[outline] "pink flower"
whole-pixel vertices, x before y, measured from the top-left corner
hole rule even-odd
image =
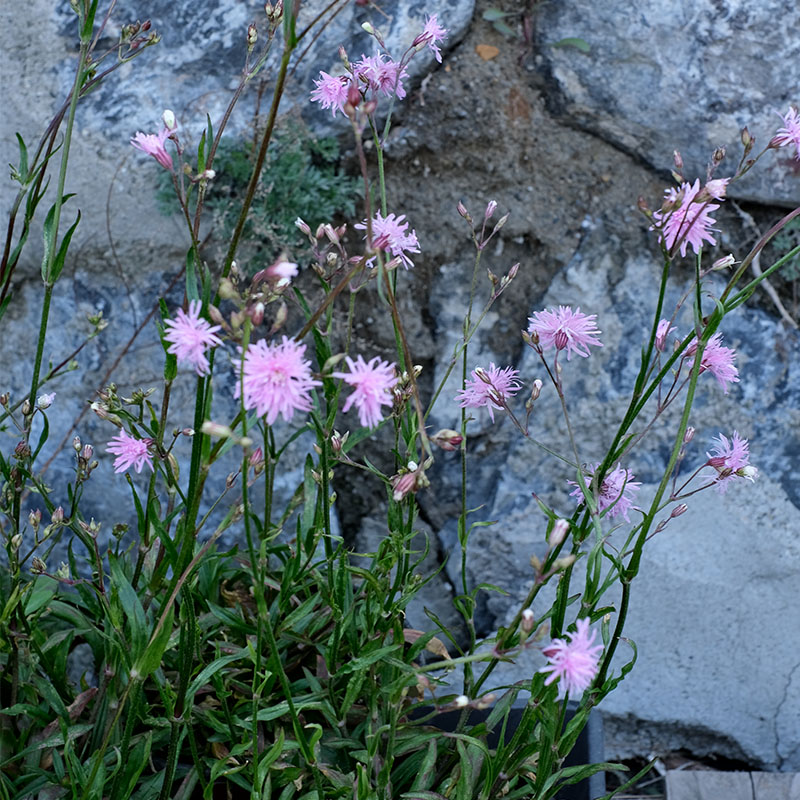
[[[602,482],[597,499],[598,512],[603,513],[607,508],[609,519],[621,515],[626,522],[630,522],[629,512],[634,506],[635,496],[642,484],[633,480],[634,474],[626,469],[622,469],[619,464],[615,469],[607,473]],[[579,486],[573,480],[568,483],[576,487],[569,495],[577,499],[579,507],[584,501],[584,496]],[[591,469],[587,470],[584,478],[587,489],[591,486],[593,475],[599,465],[597,462]]]
[[[715,472],[713,478],[719,492],[724,494],[731,483],[736,482],[741,478],[754,481],[758,471],[749,464],[749,445],[747,440],[740,437],[738,432],[734,431],[730,441],[721,433],[713,442],[712,452],[705,454],[709,457],[708,465],[714,468]]]
[[[580,312],[579,306],[574,312],[571,307],[559,306],[557,310],[549,309],[537,312],[530,318],[528,332],[538,336],[540,346],[544,351],[553,347],[560,351],[566,349],[568,361],[573,351],[584,358],[589,356],[588,346],[603,346],[597,337],[601,332],[596,329],[596,315],[586,315]]]
[[[107,451],[117,456],[114,462],[114,469],[115,473],[125,472],[133,466],[138,474],[146,464],[153,472],[153,458],[147,448],[152,444],[152,439],[137,439],[122,430],[107,445]]]
[[[500,369],[491,361],[488,369],[477,368],[471,372],[472,377],[466,380],[464,389],[460,390],[455,398],[462,408],[477,408],[484,407],[488,409],[491,420],[494,421],[494,409],[502,410],[507,399],[513,397],[522,385],[518,379],[519,371],[511,367]]]
[[[649,230],[658,230],[667,250],[672,251],[676,243],[680,243],[680,253],[683,258],[686,254],[687,246],[690,245],[697,254],[705,240],[715,246],[716,241],[710,232],[716,221],[709,214],[719,208],[719,204],[692,202],[700,192],[700,183],[697,179],[693,185],[685,181],[679,189],[671,188],[665,192],[665,205],[668,209],[653,212],[653,218],[656,223]]]
[[[770,142],[770,146],[779,147],[795,145],[797,151],[796,158],[800,160],[800,115],[797,108],[790,107],[785,117],[780,115],[783,121],[784,127],[780,128],[777,133]]]
[[[406,95],[402,82],[403,78],[407,77],[407,73],[404,67],[400,70],[400,64],[381,53],[377,53],[369,58],[362,54],[362,60],[353,64],[354,75],[367,83],[368,87],[375,92],[381,92],[384,96],[391,97],[395,95],[401,101]]]
[[[707,182],[705,186],[706,191],[711,195],[711,197],[717,200],[722,200],[725,198],[727,190],[727,186],[730,180],[729,178],[725,178],[721,179],[714,179]]]
[[[662,319],[658,324],[656,333],[655,344],[656,349],[660,352],[664,352],[666,347],[666,339],[676,328],[670,325],[670,321],[666,319]]]
[[[723,389],[724,393],[728,392],[727,383],[732,382],[739,382],[738,370],[734,365],[736,355],[735,351],[722,345],[722,333],[716,333],[709,339],[703,352],[700,368],[700,373],[709,370]],[[684,355],[686,359],[693,357],[697,349],[697,338],[695,337],[689,344]]]
[[[173,167],[172,158],[166,150],[165,145],[166,141],[173,131],[166,127],[157,134],[145,134],[141,132],[137,132],[135,136],[131,141],[132,146],[152,156],[166,169],[172,171]]]
[[[168,352],[177,356],[178,363],[189,363],[196,371],[198,375],[207,375],[209,371],[209,363],[205,353],[206,349],[220,345],[223,341],[214,333],[221,328],[217,325],[211,326],[208,321],[200,317],[202,303],[198,300],[192,300],[189,305],[189,314],[184,313],[183,309],[179,309],[175,320],[170,319],[165,321],[165,327],[170,328],[164,333],[164,338],[171,343]]]
[[[545,685],[549,685],[559,679],[559,700],[567,694],[580,695],[588,688],[597,673],[600,655],[603,650],[602,644],[593,645],[596,635],[595,630],[589,635],[589,619],[583,618],[576,621],[577,632],[567,632],[568,639],[554,639],[542,651],[548,660],[548,665],[537,671],[550,674],[545,681]]]
[[[389,390],[396,384],[395,365],[381,361],[377,356],[366,363],[361,355],[355,362],[348,356],[346,360],[350,373],[332,372],[333,377],[340,378],[355,389],[343,405],[343,411],[347,412],[354,403],[357,407],[362,427],[371,428],[377,426],[383,418],[381,411],[381,405],[392,405],[392,398]]]
[[[406,233],[410,224],[405,220],[405,214],[397,217],[393,213],[384,218],[379,211],[372,220],[372,246],[376,249],[388,252],[391,256],[399,258],[407,269],[414,265],[407,253],[420,253],[419,244],[415,230]],[[367,230],[366,220],[362,223],[357,223],[354,227],[361,230]],[[375,258],[371,258],[367,263],[372,266]]]
[[[437,15],[434,14],[427,17],[423,31],[413,40],[412,47],[416,48],[422,45],[427,45],[434,54],[436,59],[440,64],[442,61],[442,56],[437,44],[444,41],[447,34],[447,29],[445,29],[438,24]]]
[[[307,347],[283,336],[281,344],[268,344],[263,339],[249,346],[244,356],[244,363],[241,369],[241,385],[238,381],[233,394],[238,398],[243,383],[245,409],[256,409],[259,416],[266,416],[266,422],[272,425],[280,413],[287,422],[292,418],[294,411],[308,411],[311,407],[311,389],[322,384],[311,377],[311,362],[302,358]]]
[[[331,108],[334,118],[338,109],[344,114],[343,107],[347,99],[347,95],[349,80],[348,76],[332,76],[320,70],[320,79],[314,81],[316,87],[311,93],[311,100],[320,103],[323,109]]]

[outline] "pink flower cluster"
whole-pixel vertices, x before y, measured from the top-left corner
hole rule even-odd
[[[494,423],[494,410],[502,410],[507,399],[513,397],[522,385],[518,379],[518,370],[508,367],[501,369],[491,362],[488,369],[477,368],[471,372],[471,378],[466,380],[464,389],[460,390],[455,398],[462,408],[487,408],[491,419]]]
[[[574,700],[576,695],[580,696],[590,685],[597,673],[600,655],[604,649],[601,644],[593,645],[596,635],[596,631],[589,632],[589,620],[585,618],[576,621],[576,633],[568,632],[567,639],[555,638],[542,651],[548,660],[548,664],[539,670],[540,673],[550,673],[544,684],[549,685],[555,681],[559,680],[558,695],[560,699],[569,693]]]
[[[207,375],[209,371],[209,363],[205,353],[208,348],[212,348],[222,344],[222,340],[216,335],[216,331],[222,329],[217,325],[213,326],[200,317],[202,303],[198,300],[190,301],[188,314],[181,309],[178,310],[176,319],[165,320],[165,326],[168,330],[164,333],[164,338],[171,343],[168,352],[176,355],[179,364],[187,363],[194,368],[198,375]]]
[[[333,76],[320,70],[320,78],[314,81],[315,87],[310,96],[313,102],[319,102],[323,109],[330,109],[333,117],[338,111],[345,115],[344,105],[348,102],[348,94],[351,87],[364,97],[369,93],[374,101],[380,95],[402,99],[407,95],[402,80],[408,76],[405,66],[407,61],[396,62],[384,53],[377,52],[372,56],[362,55],[360,60],[348,65],[349,74]],[[443,42],[447,34],[447,30],[439,25],[436,14],[427,17],[423,30],[413,41],[411,50],[416,51],[426,46],[433,52],[436,59],[441,63],[442,57],[438,45]]]
[[[383,418],[380,406],[392,404],[391,388],[399,381],[395,373],[395,365],[382,361],[376,356],[367,363],[362,356],[358,356],[355,362],[348,356],[346,360],[350,373],[336,372],[332,373],[333,377],[339,378],[355,389],[346,401],[342,410],[346,413],[354,403],[358,411],[361,425],[366,428],[376,427]]]
[[[581,312],[579,307],[575,310],[566,306],[560,306],[556,309],[548,309],[534,313],[529,319],[528,333],[538,337],[538,343],[542,350],[554,348],[558,351],[565,350],[569,361],[573,352],[582,357],[589,357],[589,346],[603,346],[597,337],[601,333],[596,327],[596,315],[586,315]]]
[[[635,497],[642,484],[633,480],[634,474],[618,464],[616,468],[606,474],[599,489],[597,500],[598,511],[602,513],[607,510],[609,519],[621,515],[626,522],[630,522],[629,511],[634,507]],[[576,487],[570,492],[570,496],[576,498],[579,506],[584,503],[584,493],[575,481],[569,481],[569,484]],[[596,462],[584,477],[585,485],[588,489],[591,485],[592,478],[599,465]]]
[[[263,339],[247,347],[240,370],[240,379],[235,386],[234,395],[237,399],[243,391],[243,402],[245,410],[255,409],[258,415],[266,418],[266,422],[272,426],[280,414],[286,421],[290,421],[295,411],[307,411],[311,409],[311,390],[322,383],[311,377],[311,361],[304,359],[306,347],[284,336],[281,343],[268,344]]]
[[[701,192],[699,179],[692,184],[685,182],[678,188],[671,188],[666,191],[663,208],[653,213],[654,225],[649,229],[657,230],[667,250],[671,252],[678,244],[682,258],[685,257],[689,244],[697,254],[705,241],[715,246],[716,241],[711,232],[716,220],[709,215],[719,208],[719,204],[711,203],[707,200],[697,199]],[[704,197],[724,197],[726,182],[716,181],[705,188],[709,190]]]
[[[757,474],[757,469],[749,464],[749,445],[747,440],[739,436],[738,432],[734,431],[730,440],[721,433],[713,442],[712,452],[707,454],[709,460],[707,464],[715,470],[713,478],[719,492],[724,494],[732,483],[737,482],[742,479],[754,481]]]
[[[409,224],[404,215],[396,216],[392,212],[384,218],[379,211],[371,221],[372,244],[374,248],[388,253],[394,258],[399,259],[406,269],[414,265],[407,253],[420,253],[419,244],[415,229],[408,232]],[[367,220],[363,222],[355,224],[354,228],[367,231]],[[374,257],[367,261],[368,266],[374,266]]]
[[[738,371],[734,364],[736,354],[734,350],[722,345],[722,333],[716,333],[709,340],[706,345],[701,358],[700,373],[708,371],[713,375],[727,395],[728,389],[728,383],[739,382]],[[683,359],[692,359],[697,351],[697,338],[696,337],[689,343]]]

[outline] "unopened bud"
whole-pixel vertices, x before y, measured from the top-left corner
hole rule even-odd
[[[683,442],[686,444],[690,443],[694,437],[695,433],[695,428],[689,425],[686,430],[684,435]]]
[[[29,511],[28,522],[34,530],[38,530],[41,521],[42,515],[41,510]]]
[[[232,436],[232,432],[229,426],[211,421],[210,419],[203,422],[201,428],[201,432],[204,434],[221,438],[227,438]]]
[[[258,33],[255,24],[251,23],[248,27],[247,32],[247,46],[249,50],[252,50],[257,42],[258,37]]]
[[[26,399],[23,403],[21,409],[23,416],[28,416],[31,412],[31,406],[29,400]]]
[[[334,430],[330,440],[332,450],[334,454],[340,454],[344,445],[347,441],[349,437],[349,431],[342,435],[338,431]]]
[[[51,517],[51,522],[56,525],[62,523],[65,517],[65,513],[62,506],[57,506],[53,511]]]
[[[530,397],[530,402],[535,402],[539,398],[543,385],[542,380],[537,378],[533,382]]]
[[[670,515],[671,518],[675,518],[682,515],[688,510],[688,506],[683,502],[675,507],[672,511]]]
[[[32,560],[30,571],[34,574],[40,574],[46,572],[47,568],[46,563],[39,557],[35,556]]]
[[[162,120],[165,127],[171,132],[177,130],[177,123],[175,115],[173,111],[169,109],[165,109],[162,115]]]
[[[493,234],[499,231],[503,228],[507,221],[510,215],[509,212],[501,217],[494,227],[492,233]]]
[[[469,698],[465,695],[461,695],[456,697],[454,701],[454,705],[459,708],[463,708],[470,704]]]
[[[496,700],[496,693],[488,693],[480,698],[474,702],[474,707],[479,710],[482,710],[490,707]]]
[[[753,147],[754,140],[750,133],[748,128],[745,126],[742,130],[740,135],[742,144],[747,151]]]
[[[673,162],[677,170],[681,171],[684,167],[684,163],[681,155],[679,151],[675,150],[673,152]]]
[[[575,561],[576,557],[573,553],[564,557],[556,559],[553,564],[553,568],[557,571],[569,568]]]
[[[535,623],[535,615],[531,608],[525,608],[521,614],[521,625],[522,629],[525,633],[529,633],[533,630]]]
[[[720,258],[713,262],[711,269],[712,271],[719,270],[723,270],[731,266],[736,263],[733,254],[729,254],[725,256]]]
[[[358,88],[355,84],[351,83],[349,86],[347,93],[347,103],[354,108],[357,108],[360,103],[362,99],[361,93]]]
[[[735,474],[746,479],[750,480],[752,483],[758,475],[758,470],[755,466],[751,465],[747,465],[737,470]]]
[[[473,221],[471,216],[466,208],[460,200],[457,205],[457,210],[459,214],[471,224]]]
[[[463,442],[463,436],[453,429],[442,429],[431,437],[431,441],[443,450],[448,452],[453,451]]]
[[[307,236],[311,236],[311,230],[309,225],[299,217],[297,217],[294,223],[297,228],[303,233]]]
[[[80,453],[81,458],[88,462],[92,459],[94,452],[92,445],[87,443],[82,449]]]
[[[228,490],[232,489],[236,482],[237,475],[234,473],[229,473],[226,479],[226,487]]]
[[[21,547],[23,539],[22,535],[18,533],[13,536],[10,541],[11,547],[13,551],[17,551]]]
[[[554,524],[548,538],[548,543],[551,548],[555,548],[562,544],[569,530],[569,524],[567,520],[563,519],[558,519]]]
[[[37,407],[41,410],[45,410],[51,406],[56,395],[56,392],[47,393],[40,395],[37,399]]]
[[[715,148],[712,155],[712,161],[714,165],[718,165],[725,157],[726,153],[726,148],[723,146]]]
[[[0,403],[3,407],[7,407],[10,399],[10,395],[9,392],[5,392],[0,395]]]
[[[496,209],[497,205],[496,201],[492,200],[487,205],[485,212],[485,220],[488,220],[492,215]]]

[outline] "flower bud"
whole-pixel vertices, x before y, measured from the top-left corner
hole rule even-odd
[[[257,42],[258,36],[256,25],[252,23],[248,25],[247,34],[247,44],[248,50],[252,50]]]
[[[487,205],[484,216],[486,221],[490,218],[496,209],[497,205],[496,201],[492,200]]]
[[[171,132],[177,130],[177,123],[175,115],[173,111],[169,109],[165,109],[162,115],[162,120],[165,127]]]
[[[94,453],[93,446],[87,443],[82,449],[80,453],[80,458],[88,462],[92,459]]]
[[[51,516],[51,520],[52,524],[57,525],[62,523],[65,518],[65,514],[64,510],[62,506],[57,506],[53,511]]]
[[[299,217],[297,217],[294,223],[297,228],[304,234],[310,237],[311,235],[311,230],[309,225]]]
[[[10,392],[5,392],[0,395],[0,403],[3,407],[7,407],[10,399]]]
[[[26,399],[23,403],[21,409],[23,416],[28,416],[31,412],[31,408],[29,400]]]
[[[564,540],[569,530],[569,524],[567,520],[563,519],[558,519],[553,526],[548,537],[548,543],[551,549],[553,549],[560,545]]]
[[[229,426],[211,421],[210,419],[203,422],[201,428],[201,432],[204,434],[221,438],[227,438],[232,436],[232,431]]]
[[[22,535],[18,533],[12,537],[10,542],[12,550],[16,552],[21,547],[23,539]]]
[[[535,615],[531,608],[525,608],[521,614],[521,625],[522,629],[525,633],[529,633],[533,630],[535,623]]]
[[[688,506],[683,502],[675,507],[672,511],[670,515],[671,518],[675,518],[682,515],[688,510]]]
[[[453,429],[442,429],[431,437],[431,441],[443,450],[448,452],[453,451],[463,442],[463,436]]]
[[[39,410],[45,410],[51,406],[56,395],[56,392],[42,394],[38,397],[36,403]]]
[[[675,150],[673,152],[673,162],[677,170],[683,170],[684,164],[682,157],[679,151]]]
[[[715,166],[719,164],[724,158],[726,154],[726,148],[723,146],[715,148],[712,155],[712,162]]]
[[[471,224],[473,221],[468,211],[460,200],[457,205],[457,210],[459,214]]]
[[[470,703],[469,698],[465,695],[461,695],[456,697],[454,701],[454,705],[459,708],[464,708]]]
[[[754,482],[754,481],[758,474],[758,470],[755,466],[751,465],[747,465],[737,470],[735,474],[739,476]]]
[[[735,259],[732,253],[720,258],[713,262],[711,269],[712,271],[721,270],[725,269],[735,264]]]
[[[33,557],[30,569],[31,573],[36,574],[40,574],[46,572],[47,568],[46,564],[39,556]]]
[[[41,510],[36,509],[29,512],[28,519],[29,523],[34,530],[38,530],[41,521],[42,515]]]

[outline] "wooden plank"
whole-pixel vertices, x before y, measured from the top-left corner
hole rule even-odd
[[[666,775],[666,794],[667,800],[754,800],[750,772],[722,772],[698,770],[669,770]]]
[[[800,773],[735,772],[723,772],[700,770],[669,770],[666,775],[666,800],[800,800]]]

